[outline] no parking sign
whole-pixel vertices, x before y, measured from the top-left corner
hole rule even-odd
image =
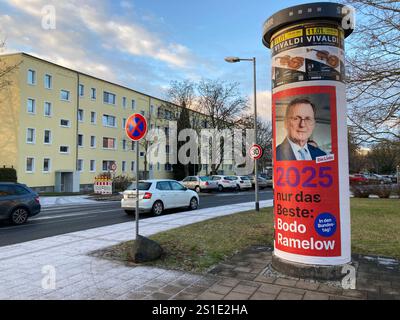
[[[140,140],[146,135],[147,131],[147,121],[145,117],[140,114],[134,113],[136,114],[133,114],[127,119],[125,129],[127,135],[130,139],[134,141],[138,141]]]

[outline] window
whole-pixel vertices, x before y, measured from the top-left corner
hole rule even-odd
[[[114,104],[115,106],[116,96],[117,95],[108,92],[104,91],[103,96],[103,102],[109,104]]]
[[[160,171],[160,164],[161,163],[157,162],[157,171]]]
[[[154,112],[154,107],[152,104],[150,107],[150,114],[153,114]]]
[[[69,147],[67,146],[60,146],[60,153],[66,153],[64,154],[69,153]]]
[[[82,134],[78,134],[78,142],[77,142],[79,147],[83,147],[83,135]]]
[[[35,142],[35,129],[31,128],[27,128],[26,139],[26,143],[34,144]]]
[[[103,148],[108,149],[115,149],[116,143],[115,145],[115,140],[117,139],[113,138],[103,137]]]
[[[136,103],[134,99],[132,99],[131,102],[131,106],[132,110],[134,110],[136,106]]]
[[[124,138],[122,141],[122,146],[123,150],[126,150],[127,148],[127,142]]]
[[[94,124],[96,123],[96,112],[93,112],[92,110],[91,115],[91,123]]]
[[[35,166],[34,168],[35,164],[35,159],[32,157],[27,157],[26,160],[26,172],[34,172]]]
[[[60,126],[65,127],[70,127],[70,121],[65,119],[61,119],[60,122]]]
[[[135,171],[135,161],[131,161],[131,171]]]
[[[36,83],[36,71],[35,71],[31,69],[30,70],[29,68],[27,77],[28,84],[33,85],[37,84]]]
[[[36,101],[34,99],[30,99],[30,97],[27,101],[27,112],[33,114],[37,113],[36,112]]]
[[[78,159],[77,162],[77,171],[82,172],[83,170],[83,161],[82,159]]]
[[[140,152],[139,155],[140,153],[140,157],[144,157],[145,153],[146,152]]]
[[[131,141],[131,150],[134,151],[135,151],[135,142],[133,141]]]
[[[90,160],[90,172],[95,172],[96,170],[96,164],[95,160]]]
[[[52,89],[52,76],[48,74],[45,74],[44,79],[44,85],[46,89]]]
[[[43,172],[48,172],[50,171],[50,167],[51,161],[49,158],[44,158],[43,161]]]
[[[107,171],[110,170],[111,166],[116,162],[113,160],[103,160],[102,163],[102,169],[103,171]]]
[[[170,133],[169,127],[165,127],[164,130],[166,137],[169,137],[169,133]]]
[[[169,154],[170,152],[170,147],[171,146],[167,145],[166,144],[165,149],[166,154]]]
[[[125,131],[126,122],[126,118],[123,118],[122,121],[122,127]]]
[[[49,130],[44,130],[44,144],[50,144],[51,142],[51,131]]]
[[[142,110],[140,111],[141,115],[145,116],[145,112],[146,111]]]
[[[126,107],[127,99],[128,98],[124,97],[122,99],[122,106],[125,110]]]
[[[175,181],[170,181],[169,183],[171,184],[172,190],[180,191],[184,191],[185,189],[185,187],[179,183]]]
[[[91,148],[95,148],[96,146],[96,138],[95,136],[91,136],[90,139],[90,146]]]
[[[91,99],[94,100],[96,99],[97,91],[96,93],[96,88],[91,88]]]
[[[167,162],[164,166],[164,170],[167,171],[172,171],[172,165],[168,163]]]
[[[65,101],[69,101],[70,99],[70,92],[66,90],[61,90],[60,93],[60,99]]]
[[[126,170],[126,161],[122,161],[122,172],[125,172]]]
[[[84,85],[83,84],[79,84],[79,96],[82,97],[84,96]]]
[[[156,187],[156,189],[161,190],[171,190],[171,186],[168,181],[159,181],[161,182],[157,182]]]
[[[84,118],[84,110],[80,109],[78,111],[78,121],[83,122]]]
[[[150,164],[149,166],[149,170],[152,171],[153,171],[153,164]]]
[[[116,120],[115,116],[107,115],[103,115],[102,121],[103,125],[103,126],[110,127],[116,127]]]
[[[52,114],[52,104],[49,102],[45,102],[44,105],[44,116],[46,116],[50,117]]]

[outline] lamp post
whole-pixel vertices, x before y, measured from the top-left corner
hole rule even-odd
[[[238,57],[227,57],[226,56],[225,61],[230,63],[234,63],[242,61],[251,61],[253,62],[254,92],[254,144],[257,144],[257,113],[256,92],[256,59],[255,57],[251,58],[247,58],[243,59]],[[254,169],[255,177],[255,210],[259,212],[259,204],[258,183],[258,165],[257,167],[258,162],[256,158],[254,161],[255,171]]]

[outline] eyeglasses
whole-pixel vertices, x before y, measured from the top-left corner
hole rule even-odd
[[[298,116],[294,117],[289,117],[289,120],[294,123],[297,124],[301,124],[302,120],[308,126],[314,124],[315,120],[314,118],[307,117],[303,118]]]

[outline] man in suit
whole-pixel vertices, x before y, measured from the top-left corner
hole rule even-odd
[[[317,157],[326,155],[326,153],[320,149],[307,142],[312,134],[315,127],[315,107],[313,103],[307,99],[297,98],[290,102],[286,110],[284,121],[284,125],[287,132],[287,136],[281,144],[276,147],[276,161],[285,160],[315,160]]]

